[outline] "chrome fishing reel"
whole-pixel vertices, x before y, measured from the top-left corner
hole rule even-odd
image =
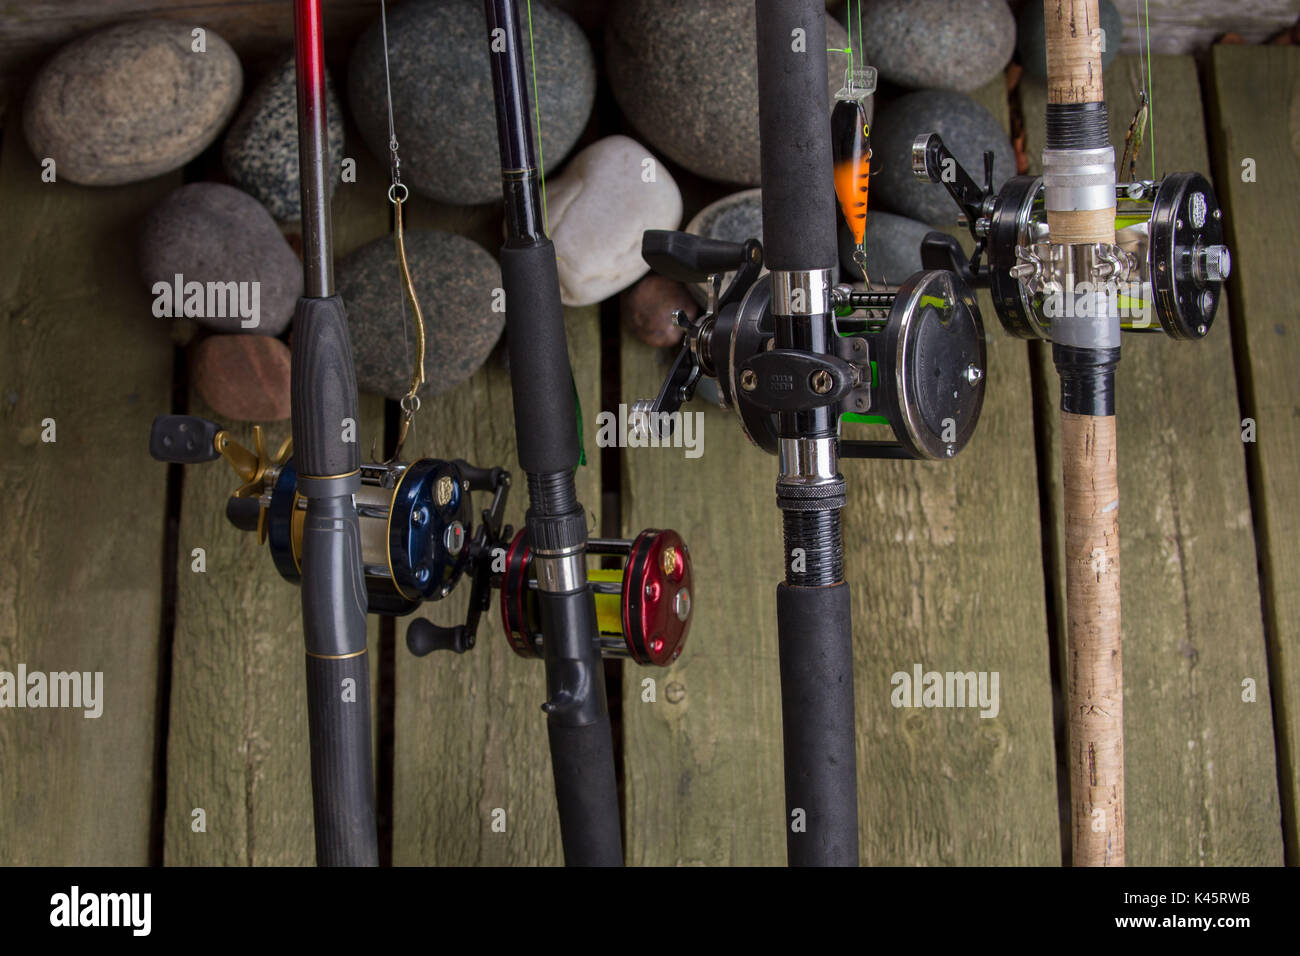
[[[999,318],[1008,333],[1023,338],[1051,339],[1052,319],[1104,306],[1119,314],[1123,331],[1162,332],[1176,339],[1201,339],[1210,331],[1232,263],[1224,241],[1223,214],[1210,182],[1194,171],[1170,174],[1161,179],[1116,184],[1116,244],[1091,248],[1097,283],[1075,282],[1076,264],[1063,246],[1050,244],[1042,177],[1015,176],[996,193],[992,189],[992,154],[985,154],[985,183],[977,185],[934,133],[918,135],[913,145],[913,173],[924,182],[943,183],[961,210],[977,247],[968,259],[955,238],[933,231],[922,242],[922,260],[926,268],[948,268],[970,282],[990,289]]]
[[[917,272],[895,290],[861,292],[842,284],[830,293],[835,312],[834,339],[821,351],[776,350],[769,276],[761,273],[762,247],[756,240],[735,244],[683,233],[651,230],[643,236],[642,256],[655,272],[680,282],[708,282],[711,289],[707,309],[694,323],[675,316],[685,333],[683,345],[657,398],[635,404],[631,423],[663,438],[670,432],[681,405],[692,397],[702,374],[716,378],[720,406],[734,410],[751,442],[770,454],[778,454],[777,413],[834,406],[839,420],[889,426],[893,440],[839,440],[839,457],[926,459],[951,459],[971,440],[982,406],[987,365],[983,326],[976,300],[965,282],[948,270]],[[721,288],[724,273],[736,272],[725,290]]]
[[[480,469],[462,460],[421,459],[410,463],[372,463],[361,466],[361,487],[355,496],[369,613],[398,616],[412,612],[426,601],[436,601],[448,595],[475,561],[477,551],[493,543],[493,520],[498,527],[510,479],[502,468]],[[214,422],[195,416],[163,415],[153,421],[149,453],[159,461],[190,464],[225,458],[244,482],[227,501],[226,516],[236,528],[257,534],[259,543],[267,543],[273,563],[283,578],[296,584],[301,580],[302,536],[307,501],[297,492],[297,477],[287,440],[274,456],[267,453],[261,427],[254,427],[254,450],[244,448]],[[492,505],[485,511],[476,537],[471,506],[471,492],[492,491]]]

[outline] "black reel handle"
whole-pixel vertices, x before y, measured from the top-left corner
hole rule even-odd
[[[222,429],[217,423],[197,416],[183,415],[159,415],[154,419],[151,429],[149,448],[150,455],[157,461],[179,464],[196,464],[215,460],[221,456],[215,445],[215,438]]]
[[[476,640],[475,635],[466,625],[458,625],[451,627],[443,627],[423,618],[418,618],[409,625],[406,634],[407,647],[414,656],[422,657],[439,650],[448,650],[461,654],[473,648]]]
[[[642,257],[654,272],[676,281],[685,283],[702,282],[712,276],[738,270],[746,261],[748,255],[744,244],[706,238],[682,232],[663,230],[648,230],[643,233]]]

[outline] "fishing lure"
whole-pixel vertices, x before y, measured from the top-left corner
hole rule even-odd
[[[859,66],[846,71],[845,85],[837,94],[831,117],[834,184],[840,208],[852,234],[855,247],[853,257],[863,272],[864,279],[871,285],[866,267],[865,236],[868,203],[871,153],[870,130],[872,114],[872,99],[877,83],[876,68]]]

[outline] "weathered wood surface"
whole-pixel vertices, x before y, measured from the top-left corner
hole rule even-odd
[[[309,865],[315,861],[300,590],[278,575],[264,546],[226,521],[225,502],[239,482],[223,461],[185,468],[178,545],[177,593],[168,748],[165,859],[166,864]],[[347,153],[358,158],[357,184],[340,184],[334,200],[334,232],[337,258],[389,230],[389,216],[383,171],[354,140]],[[374,438],[383,439],[383,399],[363,394],[358,432],[364,458]],[[377,706],[378,618],[368,618],[373,714]],[[291,432],[288,420],[264,426],[272,453]],[[191,394],[190,412],[220,421],[220,417]],[[252,425],[233,425],[236,439],[252,448]],[[193,548],[206,549],[206,572],[192,571]],[[194,808],[206,811],[206,833],[191,828]]]
[[[477,647],[463,655],[441,652],[415,659],[405,647],[404,636],[411,617],[397,621],[394,813],[394,864],[452,865],[561,864],[562,858],[544,715],[539,709],[546,696],[543,662],[519,658],[505,641],[495,591],[491,608],[480,620]],[[521,528],[527,503],[527,486],[517,460],[510,385],[502,346],[466,384],[425,403],[408,446],[412,455],[465,459],[481,467],[504,466],[513,478],[506,520],[516,529]],[[566,309],[566,329],[570,356],[586,422],[593,418],[600,394],[600,351],[597,309]],[[491,207],[453,208],[414,198],[409,208],[409,229],[436,228],[469,234],[495,255],[499,244],[499,212]],[[597,528],[600,502],[600,459],[588,428],[587,465],[577,471],[578,496],[591,515],[589,528]],[[443,626],[463,622],[470,587],[467,580],[445,601],[424,607],[423,614]],[[422,302],[428,324],[440,321],[437,301]],[[504,810],[505,832],[493,830],[493,812]],[[489,503],[487,495],[476,495],[476,516]]]
[[[1296,817],[1300,794],[1300,650],[1300,576],[1300,514],[1296,495],[1300,483],[1300,329],[1296,324],[1300,285],[1292,252],[1300,243],[1300,89],[1300,50],[1285,47],[1262,50],[1216,47],[1207,92],[1215,138],[1215,166],[1234,261],[1230,284],[1234,305],[1231,326],[1242,383],[1242,416],[1254,418],[1257,442],[1245,444],[1260,554],[1278,756],[1289,863],[1297,863],[1300,841]],[[1266,704],[1262,662],[1253,660],[1250,675],[1261,685],[1259,709]],[[1245,161],[1253,161],[1256,182],[1243,181]]]
[[[1126,335],[1116,383],[1119,445],[1122,616],[1125,680],[1127,858],[1129,865],[1272,864],[1281,862],[1282,848],[1260,600],[1233,361],[1233,339],[1225,301],[1210,336],[1199,342],[1178,342],[1161,335]],[[1202,113],[1195,65],[1190,57],[1157,57],[1154,61],[1154,138],[1158,171],[1209,170]],[[1045,473],[1049,480],[1058,568],[1062,567],[1058,379],[1048,349],[1036,349],[1044,389],[1035,397],[1051,438]],[[1105,76],[1112,138],[1118,159],[1137,102],[1138,58],[1121,56]],[[1027,81],[1020,86],[1032,171],[1038,173],[1046,102],[1043,85]],[[1244,703],[1242,682],[1249,677],[1259,686],[1257,703]],[[1057,608],[1064,608],[1063,578],[1053,581]],[[1257,123],[1258,108],[1243,109],[1242,122]],[[1260,235],[1275,236],[1276,221],[1270,216]],[[1139,175],[1150,173],[1149,152],[1138,165]],[[1253,101],[1261,87],[1241,87]],[[1056,633],[1063,642],[1064,625],[1058,620]]]
[[[1260,43],[1295,23],[1300,13],[1300,6],[1293,0],[1233,0],[1229,3],[1217,0],[1143,0],[1142,7],[1128,0],[1119,0],[1117,5],[1124,22],[1123,53],[1145,52],[1146,29],[1149,15],[1151,52],[1155,54],[1186,54],[1204,51],[1220,36],[1228,32],[1238,33],[1251,43]],[[1042,0],[1025,0],[1037,3]]]
[[[0,494],[0,535],[8,553],[0,574],[0,670],[102,672],[102,717],[86,719],[82,709],[0,709],[0,864],[95,865],[148,863],[154,791],[166,472],[148,461],[145,450],[151,419],[169,401],[172,351],[165,326],[151,315],[149,295],[136,276],[132,236],[144,212],[177,181],[173,176],[111,190],[41,182],[41,169],[14,122],[5,131],[0,169],[0,316]],[[46,418],[54,420],[56,442],[42,441]]]
[[[246,68],[257,69],[268,65],[287,53],[293,45],[292,4],[287,0],[239,0],[235,2],[196,2],[192,0],[29,0],[0,7],[0,73],[22,73],[36,68],[60,46],[83,35],[125,20],[164,19],[191,22],[217,33],[237,51]],[[379,15],[374,0],[323,0],[330,62],[341,62],[351,47],[353,38]]]
[[[990,344],[990,390],[973,445],[951,464],[845,461],[850,503],[845,511],[846,577],[853,589],[862,856],[863,863],[1056,863],[1059,858],[1051,703],[1028,369],[1023,345],[994,336]],[[678,526],[691,548],[697,583],[691,636],[681,661],[667,672],[628,668],[624,696],[629,861],[634,863],[781,864],[785,863],[780,703],[773,590],[782,573],[780,518],[773,496],[777,462],[746,444],[733,413],[705,409],[703,456],[687,460],[680,449],[629,449],[624,455],[623,529],[629,535],[644,526]],[[919,662],[927,670],[1000,671],[1000,713],[986,720],[972,710],[902,710],[891,706],[891,676]],[[654,394],[665,372],[652,351],[624,335],[623,402]],[[976,97],[1006,123],[1006,92],[1000,77]],[[642,703],[640,679],[656,678],[658,702]],[[993,319],[986,296],[981,309]]]

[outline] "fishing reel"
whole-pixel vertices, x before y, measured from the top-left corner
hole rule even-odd
[[[1222,211],[1210,183],[1197,172],[1174,173],[1159,179],[1116,184],[1116,242],[1092,247],[1093,274],[1106,288],[1095,288],[1076,279],[1067,246],[1050,244],[1042,177],[1014,176],[996,193],[992,187],[992,152],[984,154],[984,184],[977,184],[933,132],[917,136],[912,151],[913,173],[923,182],[942,183],[960,208],[976,246],[969,259],[955,238],[941,232],[928,233],[921,246],[924,267],[951,269],[970,284],[989,288],[1001,322],[1009,335],[1050,340],[1052,319],[1093,307],[1099,296],[1113,297],[1123,331],[1162,332],[1176,339],[1203,339],[1212,325],[1232,261],[1223,237]]]
[[[369,463],[361,466],[361,486],[355,495],[369,613],[397,616],[407,614],[424,602],[445,598],[482,553],[497,542],[510,477],[502,468],[480,469],[462,460],[448,461],[428,458],[409,463]],[[302,533],[306,515],[306,499],[298,493],[290,440],[285,441],[274,456],[267,453],[261,426],[254,426],[254,449],[246,449],[215,423],[196,416],[162,415],[153,420],[149,453],[157,460],[189,465],[224,458],[244,482],[227,501],[226,516],[235,527],[256,534],[259,542],[268,544],[273,563],[283,578],[296,584],[301,581]],[[475,533],[471,506],[471,492],[490,491],[494,496]]]
[[[643,665],[668,666],[678,658],[685,642],[692,614],[692,572],[688,550],[676,531],[647,529],[632,540],[588,538],[586,552],[590,555],[615,555],[625,559],[621,569],[588,569],[588,587],[594,592],[601,656],[628,659]],[[512,537],[509,525],[478,548],[474,561],[474,583],[465,625],[444,628],[424,619],[413,620],[406,633],[407,647],[419,657],[440,649],[461,653],[473,646],[480,616],[489,610],[492,589],[498,590],[502,625],[510,647],[523,658],[544,658],[541,614],[537,598],[536,566],[525,528]]]
[[[684,331],[684,342],[656,399],[635,403],[629,422],[653,441],[670,438],[681,405],[692,397],[702,374],[716,378],[719,406],[734,410],[750,442],[771,454],[779,454],[777,413],[835,407],[839,419],[889,426],[893,440],[839,440],[839,457],[926,459],[947,459],[958,453],[971,438],[983,403],[986,353],[982,321],[975,298],[965,282],[951,271],[933,270],[916,273],[895,290],[861,292],[843,284],[831,290],[835,332],[824,353],[776,349],[770,276],[762,273],[762,246],[756,239],[738,244],[677,232],[650,230],[643,235],[642,256],[655,272],[682,283],[707,282],[710,290],[706,311],[693,323],[677,312],[673,319]],[[727,272],[736,273],[724,291],[722,281]]]
[[[676,531],[645,529],[634,539],[588,539],[587,554],[619,557],[624,564],[618,569],[594,568],[588,570],[589,586],[594,593],[602,657],[628,658],[642,665],[668,666],[680,656],[689,629],[692,610],[692,567],[687,547]],[[504,631],[513,650],[523,658],[543,658],[541,616],[536,598],[538,587],[526,530],[519,530],[505,555],[505,570],[494,583],[500,590],[500,607]]]

